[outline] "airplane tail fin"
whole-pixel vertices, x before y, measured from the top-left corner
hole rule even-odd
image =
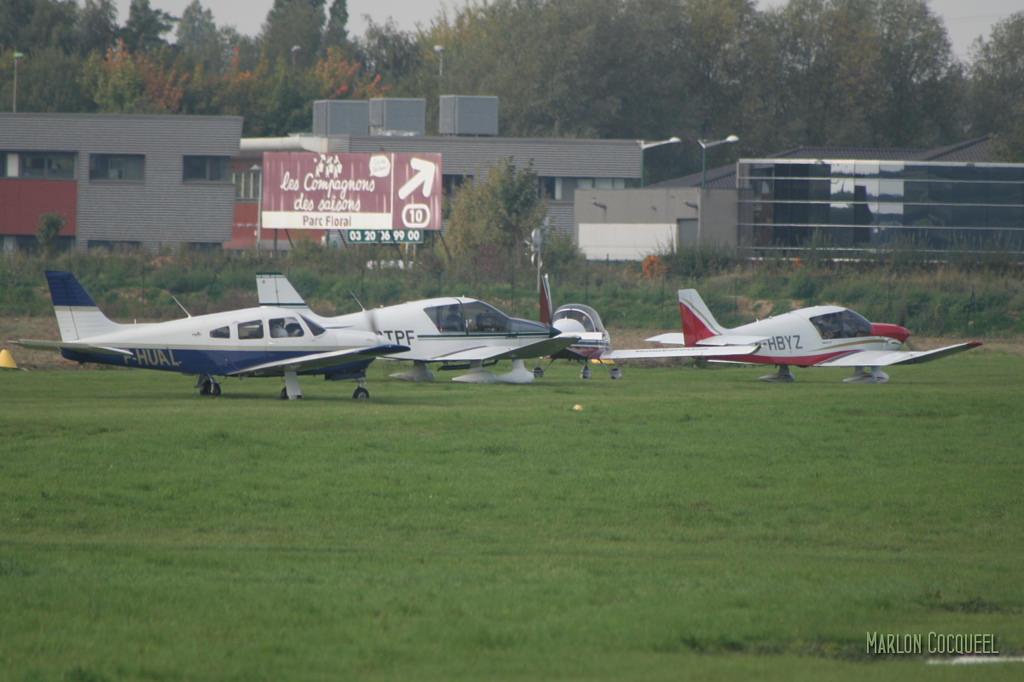
[[[55,271],[45,271],[62,341],[73,341],[113,331],[123,326],[112,321],[105,316],[71,272]]]
[[[553,315],[553,308],[551,300],[548,275],[544,274],[541,280],[541,285],[539,295],[539,321],[543,324],[550,325]]]
[[[286,277],[281,273],[257,273],[257,282],[259,306],[289,307],[299,309],[308,309],[308,305]]]
[[[698,292],[694,289],[680,289],[678,293],[681,315],[684,340],[686,346],[693,346],[700,340],[721,334],[725,331],[717,322]]]

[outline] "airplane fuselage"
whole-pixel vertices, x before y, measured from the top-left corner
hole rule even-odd
[[[902,346],[902,340],[878,333],[880,325],[873,325],[852,311],[836,306],[815,306],[778,315],[730,329],[726,334],[733,336],[762,338],[760,348],[756,353],[742,357],[743,361],[779,365],[811,366],[835,357],[862,350],[880,351],[897,350]]]
[[[243,373],[255,376],[280,374],[280,370],[246,372],[247,368],[347,347],[370,347],[382,345],[381,339],[372,333],[359,330],[324,330],[290,309],[259,307],[190,317],[166,322],[120,325],[117,330],[87,337],[89,349],[65,348],[60,351],[64,357],[77,361],[214,376],[224,376]],[[372,358],[353,361],[339,360],[338,364],[307,370],[298,369],[297,374],[328,374],[335,378],[349,378],[361,375]],[[292,335],[284,328],[292,324]]]
[[[391,359],[444,361],[445,355],[477,348],[503,348],[513,345],[526,345],[547,339],[558,333],[544,324],[507,316],[490,305],[475,299],[456,297],[446,297],[415,301],[332,317],[310,316],[329,330],[376,329],[391,343],[408,346],[410,350],[386,356]]]

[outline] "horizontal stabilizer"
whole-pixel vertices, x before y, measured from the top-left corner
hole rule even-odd
[[[684,345],[686,344],[684,336],[681,332],[670,332],[661,334],[644,339],[649,342],[671,345]]]
[[[814,366],[825,367],[872,367],[925,362],[937,359],[982,345],[980,341],[965,342],[927,351],[864,351],[854,352],[819,363]]]
[[[355,348],[302,355],[251,366],[232,372],[228,376],[248,375],[252,374],[261,375],[276,375],[287,369],[301,373],[330,367],[340,363],[355,362],[372,359],[384,355],[403,352],[409,350],[408,346],[388,344],[378,346]]]
[[[694,346],[674,348],[659,348],[623,349],[606,352],[600,356],[601,361],[610,360],[616,361],[623,360],[634,360],[668,358],[742,356],[754,353],[761,347],[757,344],[751,344],[740,346],[714,347]]]
[[[80,342],[71,342],[47,340],[19,339],[11,342],[23,347],[36,349],[57,351],[66,350],[85,353],[114,354],[128,356],[132,356],[133,352],[123,348],[104,346]]]

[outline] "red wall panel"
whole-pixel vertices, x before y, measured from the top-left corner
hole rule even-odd
[[[55,213],[63,215],[65,219],[65,225],[59,234],[63,236],[73,236],[76,231],[77,199],[77,182],[68,180],[46,180],[7,178],[0,178],[0,235],[36,235],[40,216],[45,213]]]

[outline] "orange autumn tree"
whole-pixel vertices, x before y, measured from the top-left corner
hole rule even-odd
[[[368,80],[360,76],[361,64],[357,62],[350,62],[344,58],[342,51],[338,46],[329,46],[325,56],[316,62],[312,71],[311,78],[317,97],[321,99],[366,99],[383,96],[388,88],[381,84],[381,78],[379,74]]]
[[[102,57],[97,53],[92,53],[83,68],[82,82],[87,92],[91,93],[98,111],[105,113],[144,113],[155,114],[178,113],[187,82],[187,75],[177,73],[174,68],[164,66],[145,53],[131,53],[125,49],[123,41],[118,40],[117,45],[109,47]]]

